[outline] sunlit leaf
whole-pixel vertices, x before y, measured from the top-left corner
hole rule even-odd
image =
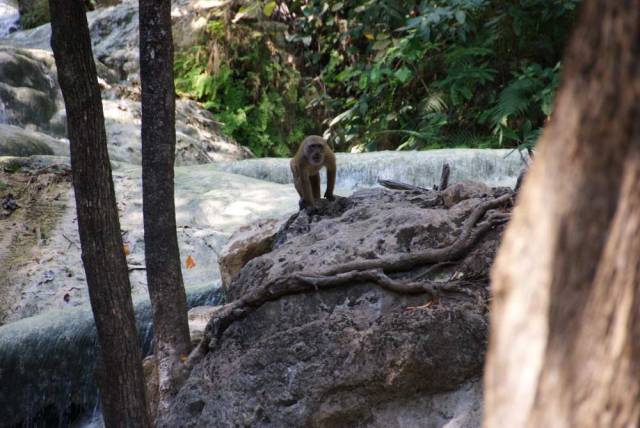
[[[344,5],[343,2],[337,2],[331,7],[331,11],[334,12],[336,12],[343,8]]]
[[[275,1],[271,1],[267,3],[266,3],[263,9],[263,12],[265,16],[270,17],[273,13],[276,8],[277,5]]]

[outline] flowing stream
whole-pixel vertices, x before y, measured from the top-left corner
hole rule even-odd
[[[0,37],[3,37],[19,29],[19,14],[17,5],[17,1],[11,0],[0,0]]]
[[[93,375],[96,358],[96,332],[91,310],[85,306],[76,309],[61,311],[50,311],[0,327],[0,402],[1,426],[88,426],[100,420],[96,386]],[[151,309],[147,299],[135,303],[138,330],[143,354],[148,356],[153,348],[153,331]],[[221,297],[220,288],[204,286],[190,288],[188,294],[188,307],[219,304]]]

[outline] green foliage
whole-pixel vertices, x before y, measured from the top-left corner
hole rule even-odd
[[[194,47],[191,51],[179,54],[176,58],[175,65],[177,90],[191,95],[201,102],[224,124],[223,131],[251,149],[258,156],[290,156],[306,134],[316,131],[314,121],[302,114],[306,108],[301,75],[288,60],[290,54],[276,48],[270,35],[239,23],[235,24],[229,20],[214,20],[209,23],[207,44]]]
[[[48,0],[29,0],[21,4],[20,11],[21,9],[20,24],[23,29],[31,29],[50,22],[49,4]],[[96,0],[83,0],[84,6],[86,11],[92,11],[97,7]],[[108,5],[110,1],[103,2]]]
[[[23,29],[28,29],[33,28],[44,24],[50,21],[49,9],[48,0],[36,0],[31,3],[29,3],[30,7],[20,16],[20,23]]]
[[[560,69],[561,54],[574,21],[579,0],[516,0],[508,2],[497,0],[293,0],[281,3],[271,1],[241,3],[210,22],[207,43],[177,57],[177,87],[203,102],[225,125],[225,130],[259,155],[288,155],[305,134],[322,130],[338,150],[420,149],[442,147],[512,147],[533,144],[551,112]],[[285,3],[291,13],[286,18],[279,7]]]
[[[357,0],[338,2],[329,9],[323,0],[300,2],[297,41],[311,36],[310,46],[317,47],[318,53],[307,50],[303,52],[307,67],[318,72],[327,88],[321,99],[313,100],[309,106],[322,107],[333,114],[323,122],[331,129],[328,133],[341,148],[364,150],[387,148],[407,149],[458,146],[462,135],[471,136],[465,146],[493,147],[533,142],[550,111],[557,83],[560,56],[575,14],[576,0],[524,0],[509,2],[494,0],[389,1]]]

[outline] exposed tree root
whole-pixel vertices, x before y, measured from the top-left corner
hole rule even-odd
[[[462,227],[462,231],[456,240],[450,245],[443,248],[432,249],[422,252],[413,254],[399,253],[381,259],[361,260],[350,262],[335,266],[319,274],[330,275],[356,270],[382,269],[385,273],[405,271],[417,266],[456,260],[460,258],[469,251],[479,236],[495,225],[506,221],[504,216],[500,214],[493,216],[481,223],[474,229],[475,225],[488,210],[505,204],[512,199],[511,193],[483,202],[476,207],[465,221]]]
[[[335,266],[321,272],[299,273],[275,279],[243,296],[237,300],[220,307],[207,325],[204,338],[188,359],[187,366],[191,367],[216,344],[226,329],[235,321],[243,318],[266,302],[272,301],[284,296],[316,290],[368,282],[373,283],[389,291],[402,294],[426,294],[433,298],[441,291],[453,291],[466,292],[460,286],[461,282],[436,282],[424,280],[425,272],[410,280],[400,280],[389,277],[389,273],[407,271],[422,265],[441,266],[460,259],[471,250],[479,237],[491,228],[508,221],[509,214],[495,213],[482,222],[478,222],[489,209],[504,205],[511,201],[512,194],[507,194],[500,197],[483,202],[477,206],[463,224],[461,233],[453,243],[445,248],[433,249],[414,254],[401,253],[379,259],[354,261]]]
[[[440,183],[437,190],[441,191],[445,190],[448,186],[450,171],[450,167],[448,163],[444,163],[441,174],[441,178]]]

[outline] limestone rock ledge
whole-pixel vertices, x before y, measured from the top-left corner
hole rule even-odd
[[[302,426],[325,427],[481,427],[481,377],[487,342],[488,274],[504,224],[486,231],[463,258],[432,268],[423,266],[401,274],[426,280],[460,284],[458,291],[444,292],[433,299],[428,295],[403,295],[390,292],[372,283],[360,283],[290,295],[260,305],[246,317],[234,322],[194,368],[172,404],[169,414],[158,424],[163,427],[240,426],[265,427]],[[314,272],[349,261],[382,258],[389,254],[414,253],[450,245],[460,233],[464,221],[481,202],[509,191],[462,183],[451,196],[430,192],[367,189],[323,206],[319,216],[300,215],[275,237],[272,250],[252,259],[234,276],[228,290],[230,302],[248,295],[251,290],[266,285],[270,280],[297,272]],[[211,338],[210,330],[203,333],[205,342]]]

